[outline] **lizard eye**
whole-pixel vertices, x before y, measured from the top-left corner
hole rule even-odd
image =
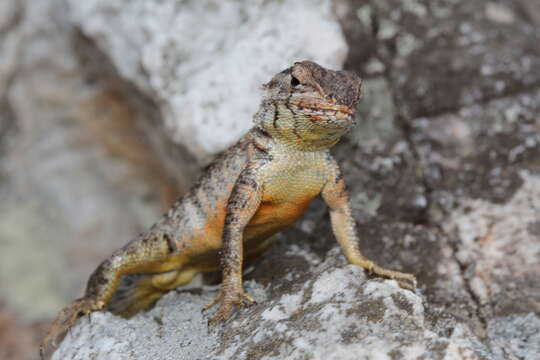
[[[291,75],[291,85],[294,87],[300,84],[300,81],[295,77]]]

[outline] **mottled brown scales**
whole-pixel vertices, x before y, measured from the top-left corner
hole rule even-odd
[[[219,295],[210,306],[219,305],[218,310],[210,322],[227,319],[235,306],[253,302],[252,298],[244,292],[242,281],[242,264],[246,257],[256,256],[266,248],[272,235],[295,222],[315,196],[321,195],[329,207],[333,231],[348,261],[376,274],[397,280],[403,287],[412,288],[416,285],[414,276],[381,268],[363,256],[360,251],[355,222],[352,216],[345,184],[339,167],[328,151],[352,127],[356,105],[361,95],[361,80],[354,73],[328,70],[312,62],[302,61],[279,73],[265,87],[265,93],[259,110],[254,117],[255,126],[235,145],[218,157],[184,198],[178,201],[164,217],[145,233],[115,252],[96,269],[89,279],[85,295],[72,303],[60,312],[42,346],[42,351],[66,332],[82,315],[105,309],[127,316],[146,308],[168,291],[190,282],[197,273],[222,269],[223,281]]]

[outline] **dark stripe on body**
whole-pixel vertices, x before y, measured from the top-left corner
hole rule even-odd
[[[272,136],[266,131],[267,130],[258,126],[254,128],[254,129],[257,134],[262,136],[263,137],[270,139],[272,139]]]
[[[167,247],[168,251],[170,254],[176,252],[177,250],[176,244],[174,240],[167,234],[163,234],[163,237],[167,244]]]

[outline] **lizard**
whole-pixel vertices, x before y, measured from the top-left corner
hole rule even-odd
[[[293,224],[316,196],[321,196],[329,208],[332,230],[349,263],[359,266],[374,274],[396,280],[404,288],[412,289],[417,285],[414,275],[383,268],[365,257],[360,250],[355,220],[352,215],[344,178],[336,161],[328,151],[354,126],[356,108],[362,93],[362,79],[352,72],[330,70],[310,61],[300,61],[275,75],[263,88],[264,92],[260,107],[254,116],[254,126],[234,145],[217,157],[187,194],[175,203],[165,215],[147,231],[116,251],[99,265],[89,278],[84,296],[67,305],[58,315],[40,348],[41,353],[69,330],[79,318],[95,311],[110,310],[126,317],[146,308],[170,290],[189,283],[197,273],[222,270],[222,282],[217,298],[203,309],[219,305],[209,322],[214,323],[228,319],[235,307],[251,303],[255,300],[244,291],[242,277],[243,262],[248,258],[257,256],[268,247],[272,235]]]

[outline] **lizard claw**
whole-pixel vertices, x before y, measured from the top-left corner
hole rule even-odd
[[[220,303],[219,309],[217,310],[216,314],[209,319],[209,324],[215,324],[227,320],[230,316],[232,311],[235,306],[247,306],[256,302],[253,297],[241,290],[241,291],[230,294],[224,294],[222,290],[215,299],[210,303],[203,308],[204,312],[218,303]]]
[[[383,268],[371,262],[367,265],[361,266],[368,270],[370,274],[374,274],[394,280],[396,280],[400,286],[405,289],[414,290],[417,285],[417,281],[415,276],[411,274],[391,270]]]
[[[39,350],[41,359],[44,359],[50,356],[54,350],[58,345],[58,341],[62,339],[80,317],[84,316],[97,309],[92,302],[85,298],[81,298],[74,301],[64,308],[60,312],[48,331],[46,336],[40,345],[40,350]]]
[[[395,271],[390,275],[388,277],[393,280],[396,280],[400,287],[405,288],[403,289],[414,290],[417,286],[417,281],[415,276],[411,274],[407,273],[403,273]]]
[[[401,278],[396,280],[400,286],[401,287],[405,289],[413,290],[417,287],[417,283],[416,279],[413,275],[409,274],[404,274],[402,275],[407,275],[406,277],[404,276]]]

